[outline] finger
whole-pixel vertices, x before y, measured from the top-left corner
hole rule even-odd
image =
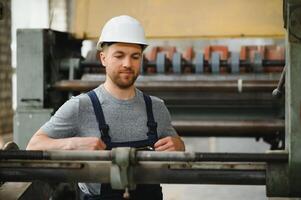
[[[102,150],[105,150],[107,146],[103,141],[102,144]]]
[[[172,147],[172,144],[170,143],[166,143],[163,145],[159,146],[156,148],[154,149],[157,151],[166,151]]]
[[[100,138],[99,142],[99,146],[98,144],[100,150],[102,150],[106,149],[106,145]]]
[[[165,138],[159,139],[154,145],[155,149],[156,148],[160,146],[165,145],[167,143],[168,143],[169,140],[166,136]]]
[[[166,151],[164,150],[168,149],[168,147],[164,145],[165,146],[162,146],[155,148],[155,151]]]

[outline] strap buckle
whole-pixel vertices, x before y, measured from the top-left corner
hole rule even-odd
[[[154,151],[155,149],[151,146],[143,146],[145,147],[139,147],[135,149],[138,151]]]
[[[100,135],[101,133],[101,139],[105,142],[109,141],[110,139],[110,137],[108,133],[109,129],[109,127],[106,123],[104,126],[99,125]]]
[[[156,129],[157,127],[157,122],[148,121],[147,124],[148,127],[152,129]]]

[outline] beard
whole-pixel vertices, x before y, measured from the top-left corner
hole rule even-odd
[[[138,76],[138,73],[136,73],[132,70],[128,70],[125,72],[129,72],[129,74],[124,74],[121,72],[120,72],[113,74],[108,74],[113,83],[121,89],[126,89],[132,87],[135,82]]]

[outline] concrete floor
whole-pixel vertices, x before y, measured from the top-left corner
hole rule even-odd
[[[223,200],[263,200],[267,199],[265,195],[265,186],[240,186],[234,185],[236,186],[230,185],[163,185],[163,189],[165,200]]]

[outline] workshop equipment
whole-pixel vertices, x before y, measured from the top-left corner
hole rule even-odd
[[[230,52],[226,46],[207,46],[204,52],[195,52],[192,48],[188,48],[183,54],[176,51],[176,48],[153,47],[149,52],[145,53],[141,69],[141,75],[137,78],[136,86],[144,92],[162,98],[170,111],[173,125],[181,136],[212,136],[249,137],[262,138],[271,144],[271,149],[284,149],[284,106],[283,99],[272,98],[271,92],[276,88],[279,77],[284,65],[284,48],[277,46],[243,46],[240,53]],[[74,38],[69,34],[46,29],[22,29],[18,31],[17,66],[17,107],[14,119],[14,139],[23,150],[33,133],[69,98],[71,94],[75,95],[93,89],[105,81],[104,69],[96,58],[96,51],[91,51],[85,59],[80,56],[81,41]]]
[[[157,48],[151,56],[145,55],[142,74],[137,82],[137,86],[148,93],[156,95],[164,99],[171,112],[173,123],[181,135],[245,136],[263,137],[272,144],[272,148],[283,148],[285,149],[262,154],[237,153],[163,152],[137,151],[131,148],[120,148],[109,151],[84,152],[72,151],[0,151],[0,181],[22,181],[51,180],[71,182],[78,181],[111,183],[114,188],[132,188],[139,183],[174,183],[266,185],[267,197],[301,197],[300,149],[301,145],[300,85],[301,63],[301,4],[299,0],[287,0],[282,3],[286,31],[286,59],[282,58],[265,57],[258,48],[248,47],[241,50],[240,54],[230,52],[224,47],[208,47],[205,52],[212,52],[207,54],[195,52],[191,49],[184,55],[177,53],[175,49]],[[34,127],[39,127],[44,119],[49,118],[51,114],[68,96],[69,92],[77,92],[86,91],[104,82],[104,76],[96,67],[96,61],[84,59],[79,56],[80,42],[65,33],[56,32],[51,30],[20,30],[18,34],[18,66],[17,70],[18,82],[18,104],[15,120],[15,138],[23,150],[29,137],[35,132]],[[274,98],[271,93],[276,86],[285,63],[285,71],[278,85],[279,90],[285,85],[285,94],[280,98]],[[29,72],[35,73],[35,82]],[[30,41],[33,37],[35,42]],[[285,110],[283,105],[285,99]],[[65,42],[64,47],[60,46]]]
[[[134,189],[136,184],[174,183],[189,184],[229,184],[252,185],[265,185],[270,178],[270,174],[266,171],[268,164],[280,164],[287,163],[288,159],[288,154],[284,152],[269,153],[261,154],[239,153],[209,153],[187,152],[168,152],[138,151],[134,148],[122,147],[106,151],[24,151],[20,150],[0,151],[0,180],[17,182],[32,181],[39,180],[49,182],[48,180],[60,182],[90,182],[111,183],[113,189],[117,189],[130,190]]]

